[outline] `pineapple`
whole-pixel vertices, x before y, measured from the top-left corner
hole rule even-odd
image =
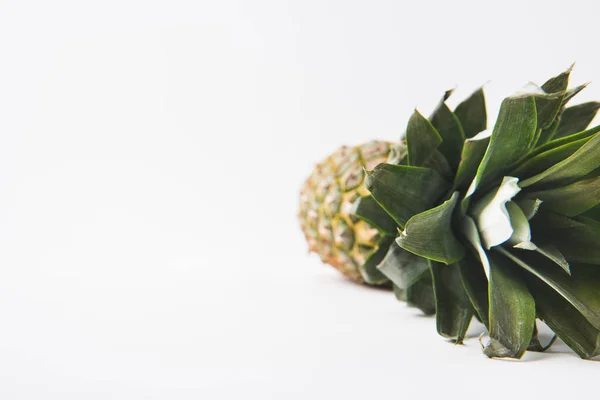
[[[382,234],[376,227],[352,214],[352,208],[356,201],[369,194],[364,185],[365,169],[372,169],[377,165],[387,161],[392,147],[390,143],[379,141],[371,141],[355,147],[343,146],[315,167],[312,174],[301,188],[299,217],[302,229],[308,243],[310,251],[318,253],[322,261],[333,266],[347,277],[356,282],[363,283],[369,278],[362,275],[359,267],[365,264],[367,260],[381,245]]]
[[[493,131],[486,131],[487,117],[483,90],[479,89],[452,111],[445,102],[452,93],[447,91],[429,119],[415,111],[398,146],[375,142],[355,148],[343,148],[318,166],[302,190],[300,218],[310,249],[355,281],[376,284],[391,282],[397,297],[424,310],[435,310],[438,334],[461,343],[473,317],[482,322],[489,333],[489,342],[483,348],[487,357],[521,358],[526,351],[545,351],[552,343],[542,346],[537,337],[537,320],[541,320],[581,358],[592,358],[600,353],[600,126],[586,129],[600,107],[600,103],[592,102],[571,106],[567,104],[585,85],[568,90],[571,68],[539,86],[533,86],[503,100]],[[367,158],[363,146],[382,149]]]

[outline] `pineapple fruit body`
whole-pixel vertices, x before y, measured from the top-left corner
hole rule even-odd
[[[334,267],[347,277],[356,282],[364,283],[365,279],[361,274],[359,267],[378,249],[383,235],[376,227],[352,214],[353,204],[362,197],[370,195],[364,185],[365,171],[387,161],[392,147],[390,143],[381,141],[370,141],[361,145],[353,147],[343,146],[317,165],[301,189],[299,218],[302,230],[306,238],[310,251],[318,254],[323,262]]]

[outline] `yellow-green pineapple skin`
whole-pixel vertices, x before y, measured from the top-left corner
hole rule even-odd
[[[376,249],[380,238],[380,232],[365,221],[360,220],[349,213],[351,206],[358,198],[369,194],[364,185],[365,169],[370,170],[378,164],[387,161],[391,144],[383,141],[371,141],[355,147],[343,146],[317,165],[301,189],[299,217],[302,229],[309,246],[309,250],[318,254],[324,262],[331,265],[353,281],[364,283],[359,268]]]

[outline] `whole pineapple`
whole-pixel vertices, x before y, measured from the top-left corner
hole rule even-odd
[[[393,145],[376,141],[356,148],[343,148],[317,166],[302,190],[300,218],[310,249],[355,281],[377,284],[391,281],[398,297],[428,312],[435,311],[438,334],[461,343],[474,316],[488,329],[490,340],[483,352],[489,357],[521,358],[525,351],[545,351],[549,346],[541,346],[537,336],[536,319],[542,320],[583,359],[600,355],[600,154],[600,126],[585,130],[600,108],[600,102],[590,102],[570,107],[566,105],[585,85],[567,89],[571,68],[539,86],[535,86],[503,100],[493,132],[486,132],[487,117],[483,90],[479,89],[452,111],[445,103],[451,92],[447,92],[429,119],[414,111],[398,151],[391,152]]]

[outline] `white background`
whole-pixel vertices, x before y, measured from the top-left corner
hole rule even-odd
[[[598,1],[307,1],[18,1],[0,2],[0,399],[305,399],[436,398],[564,398],[583,395],[597,387],[600,364],[582,361],[559,344],[549,355],[528,354],[521,362],[487,360],[480,351],[476,328],[465,346],[454,346],[436,335],[434,321],[396,302],[388,292],[354,286],[307,253],[296,219],[299,187],[315,163],[342,144],[357,144],[372,138],[397,139],[415,106],[427,115],[446,89],[458,87],[451,105],[485,82],[492,123],[501,99],[530,80],[540,83],[577,62],[572,82],[600,81]],[[579,102],[600,98],[600,86],[592,85],[578,97]]]

